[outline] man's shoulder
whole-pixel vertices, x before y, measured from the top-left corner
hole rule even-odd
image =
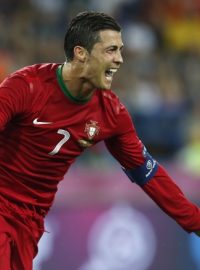
[[[122,108],[124,108],[124,106],[121,102],[117,94],[115,93],[110,89],[111,90],[101,90],[101,92],[100,92],[103,99],[106,107],[111,109],[115,114],[119,114]]]
[[[37,64],[26,66],[22,68],[15,71],[9,75],[1,83],[1,87],[5,87],[10,88],[18,86],[20,89],[27,86],[29,90],[30,86],[32,90],[33,86],[37,86],[34,88],[39,90],[40,86],[47,82],[54,81],[56,80],[56,71],[59,64],[48,63],[42,64],[44,63],[40,64]]]
[[[120,102],[119,98],[115,92],[114,94],[114,91],[110,89],[109,90],[105,89],[107,90],[100,90],[101,92],[101,94],[104,100],[108,102],[115,103],[117,102],[118,103]]]
[[[55,72],[59,64],[55,63],[37,63],[39,64],[35,64],[27,66],[26,66],[18,70],[11,75],[15,75],[29,77],[41,77],[46,75],[47,76],[51,76],[51,74],[54,74],[55,76]]]

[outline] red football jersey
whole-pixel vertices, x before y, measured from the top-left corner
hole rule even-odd
[[[56,64],[39,64],[24,68],[10,75],[0,86],[0,183],[2,196],[12,201],[30,204],[44,210],[48,210],[52,204],[57,188],[58,183],[62,180],[69,167],[84,150],[84,149],[104,140],[109,150],[122,166],[128,169],[137,168],[144,163],[143,145],[137,136],[129,114],[116,95],[110,90],[96,90],[91,98],[82,102],[71,96],[62,79],[61,72],[62,65]],[[143,190],[169,215],[175,219],[186,231],[200,231],[200,211],[198,207],[187,200],[181,191],[163,169],[160,165],[153,178],[142,186]]]
[[[117,152],[116,156],[119,161],[124,167],[131,168],[143,162],[142,150],[142,145],[135,133],[130,117],[125,108],[119,101],[116,95],[110,90],[96,90],[90,100],[81,103],[68,96],[61,75],[61,66],[57,64],[43,64],[30,66],[20,70],[10,76],[1,84],[0,92],[0,173],[1,193],[10,198],[49,208],[56,192],[58,182],[62,180],[69,167],[85,148],[93,145],[102,140],[108,140],[108,144],[112,147],[117,147]]]

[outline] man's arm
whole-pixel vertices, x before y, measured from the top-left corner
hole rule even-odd
[[[0,85],[0,131],[2,131],[8,122],[17,114],[19,114],[27,110],[31,106],[32,98],[29,84],[25,81],[23,77],[16,74],[14,74],[7,77]]]
[[[132,182],[134,182],[139,185],[152,200],[167,214],[171,217],[184,229],[188,232],[195,232],[199,231],[200,227],[200,209],[194,204],[188,200],[178,186],[174,182],[167,173],[162,166],[157,163],[148,153],[145,149],[145,159],[142,165],[138,166],[133,169],[124,169],[124,171],[128,176]]]
[[[144,146],[138,137],[130,117],[126,110],[122,107],[121,113],[118,118],[116,135],[106,140],[105,142],[108,149],[111,153],[119,162],[122,166],[125,172],[131,180],[133,182],[139,185],[143,190],[162,210],[176,221],[182,228],[188,232],[193,232],[199,235],[200,229],[200,208],[196,205],[188,200],[180,189],[171,178],[162,166],[156,162],[146,150]]]
[[[180,189],[166,172],[163,167],[159,165],[158,170],[153,178],[148,181],[140,187],[145,191],[145,193],[152,198],[161,209],[176,221],[182,228],[188,232],[195,232],[200,230],[200,211],[199,207],[187,199],[186,197]]]

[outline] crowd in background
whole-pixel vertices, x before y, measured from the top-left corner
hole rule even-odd
[[[123,53],[124,63],[115,78],[113,88],[128,108],[133,118],[137,132],[151,153],[165,160],[180,159],[183,163],[200,173],[200,93],[199,89],[200,83],[200,0],[113,0],[103,0],[99,1],[91,0],[12,0],[0,0],[0,82],[9,73],[23,66],[41,62],[63,62],[65,59],[63,47],[63,41],[67,24],[76,13],[83,10],[90,10],[103,11],[112,15],[119,21],[123,29],[122,33],[125,46]],[[101,153],[101,147],[98,147],[97,154]]]

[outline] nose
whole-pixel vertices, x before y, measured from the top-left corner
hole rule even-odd
[[[115,58],[115,62],[119,64],[122,64],[123,62],[123,58],[121,52],[122,51],[118,51],[116,54]]]

